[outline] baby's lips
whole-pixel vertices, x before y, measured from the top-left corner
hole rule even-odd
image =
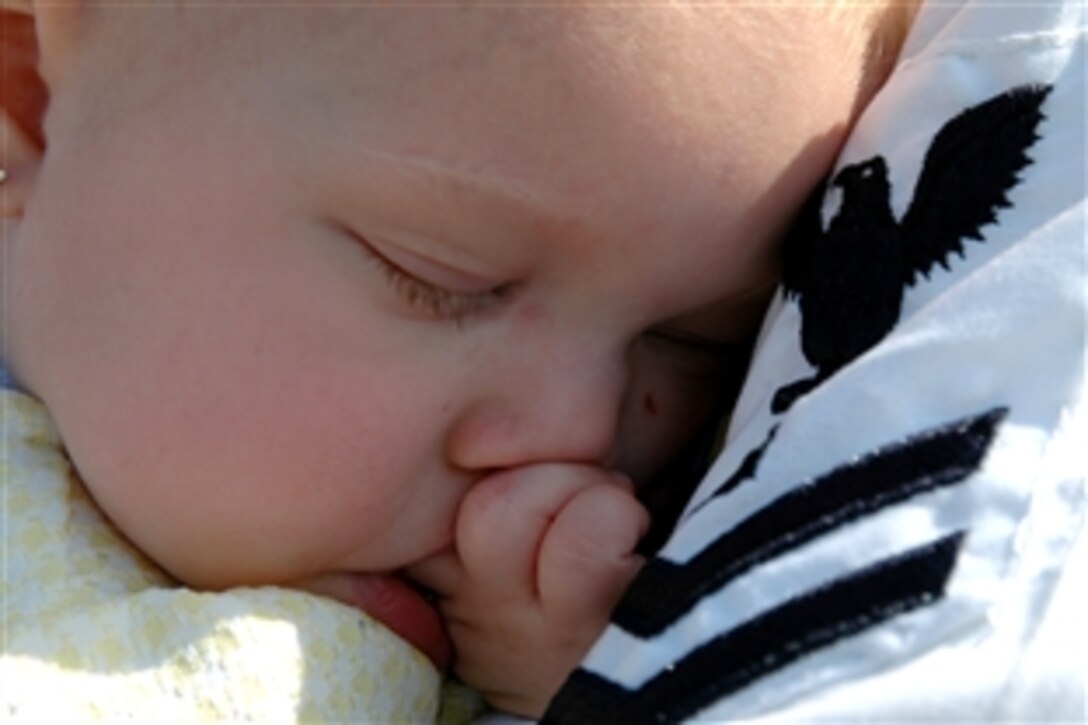
[[[436,608],[425,599],[422,594],[401,578],[385,574],[355,575],[355,585],[359,598],[358,606],[428,656],[439,670],[444,670],[451,664],[453,656],[452,646]]]
[[[451,643],[436,609],[411,585],[396,575],[373,573],[342,573],[315,578],[302,585],[306,590],[329,597],[364,611],[428,657],[441,672],[452,663],[453,652]]]

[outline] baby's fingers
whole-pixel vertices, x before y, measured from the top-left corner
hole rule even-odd
[[[512,469],[487,478],[478,483],[463,501],[458,517],[456,534],[458,551],[467,576],[471,579],[478,595],[508,600],[536,599],[537,594],[537,557],[545,535],[555,518],[573,497],[588,487],[598,484],[605,474],[585,467],[566,464],[544,464]]]
[[[570,621],[571,625],[603,626],[615,605],[644,561],[634,552],[638,542],[649,526],[649,517],[646,511],[628,490],[618,485],[596,485],[579,491],[567,503],[550,526],[540,550],[537,577],[542,607],[549,615]]]

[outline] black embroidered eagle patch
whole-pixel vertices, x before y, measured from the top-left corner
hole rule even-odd
[[[939,265],[949,270],[955,256],[966,256],[965,240],[984,241],[982,228],[997,221],[999,209],[1010,206],[1008,192],[1018,184],[1043,116],[1041,109],[1052,86],[1025,84],[961,112],[942,127],[928,147],[909,207],[899,220],[892,211],[888,163],[881,155],[843,168],[831,182],[843,190],[840,208],[824,230],[820,212],[825,190],[820,188],[806,206],[787,241],[784,282],[788,297],[797,301],[801,315],[801,349],[816,375],[779,387],[770,405],[777,415],[881,340],[897,325],[905,292]],[[828,581],[720,631],[708,631],[706,640],[686,651],[679,646],[670,665],[652,672],[636,686],[613,681],[606,670],[576,670],[553,701],[542,722],[557,724],[674,722],[690,718],[761,679],[830,646],[878,628],[905,613],[929,607],[943,598],[964,540],[971,535],[970,527],[957,527],[927,543],[898,551],[868,566],[832,572]],[[650,647],[681,619],[697,613],[702,602],[731,583],[786,555],[916,497],[965,485],[979,468],[1009,411],[999,405],[960,419],[937,424],[853,458],[796,485],[744,519],[708,538],[688,560],[674,561],[660,556],[648,561],[613,614],[612,626]],[[721,498],[757,476],[764,456],[779,445],[775,439],[783,419],[771,422],[764,438],[713,491],[705,503]]]
[[[1036,131],[1043,116],[1040,109],[1052,86],[1033,85],[1017,87],[968,109],[946,123],[930,144],[908,210],[897,222],[890,205],[891,189],[886,161],[881,155],[843,168],[831,182],[842,189],[842,204],[825,231],[819,215],[824,190],[819,188],[806,205],[786,242],[784,284],[789,296],[798,300],[801,314],[801,349],[808,362],[818,369],[814,376],[782,387],[772,400],[772,412],[782,413],[797,400],[882,339],[897,323],[905,289],[938,264],[948,270],[952,254],[964,256],[963,239],[983,241],[981,229],[997,220],[997,209],[1010,206],[1006,195],[1019,181],[1018,172],[1031,162],[1025,152],[1038,138]]]

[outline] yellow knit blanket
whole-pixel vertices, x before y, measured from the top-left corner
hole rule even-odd
[[[151,722],[240,721],[433,722],[438,715],[441,678],[426,658],[362,612],[330,600],[276,587],[238,589],[220,593],[201,593],[181,587],[127,543],[98,510],[71,469],[46,411],[36,400],[9,390],[0,392],[0,512],[2,555],[0,587],[0,718],[59,723],[98,718]]]

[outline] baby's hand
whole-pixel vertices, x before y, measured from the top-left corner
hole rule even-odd
[[[636,501],[627,478],[593,466],[574,464],[540,464],[502,471],[479,482],[463,501],[456,524],[455,551],[438,556],[409,569],[414,579],[434,589],[456,650],[455,670],[462,680],[480,691],[494,707],[512,713],[537,717],[607,625],[611,611],[643,562],[633,551],[650,522],[645,509]]]

